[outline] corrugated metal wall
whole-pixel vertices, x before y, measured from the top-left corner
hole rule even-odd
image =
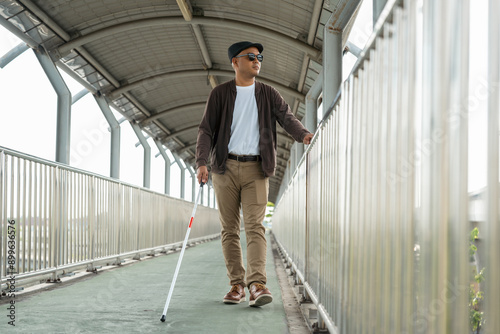
[[[328,328],[339,333],[469,333],[469,286],[472,281],[468,253],[469,247],[468,140],[468,110],[467,103],[469,79],[469,1],[437,1],[389,1],[390,10],[383,25],[375,27],[374,33],[351,76],[343,84],[340,97],[331,113],[321,124],[297,171],[277,205],[273,220],[273,233],[315,302],[322,308],[320,312]],[[490,218],[482,235],[489,247],[486,287],[486,332],[499,333],[500,285],[498,195],[498,111],[498,65],[490,64],[490,109],[489,178]],[[498,64],[499,34],[497,20],[490,24],[490,61]],[[490,18],[497,16],[499,7],[490,3]]]

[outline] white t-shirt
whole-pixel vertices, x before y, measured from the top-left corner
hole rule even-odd
[[[258,113],[257,105],[255,97],[255,83],[250,86],[236,86],[237,92],[233,114],[233,118],[231,126],[231,137],[228,145],[229,153],[240,155],[260,155],[259,142],[260,136],[259,132]]]

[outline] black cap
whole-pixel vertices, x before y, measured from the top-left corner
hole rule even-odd
[[[238,42],[231,45],[228,49],[228,56],[230,61],[232,61],[232,58],[238,55],[241,51],[246,49],[250,47],[256,47],[259,51],[261,54],[263,50],[263,45],[259,43],[254,43],[247,41],[241,41],[243,42]]]

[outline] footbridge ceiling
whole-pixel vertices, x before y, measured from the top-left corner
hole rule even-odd
[[[361,0],[254,0],[250,1],[232,0],[140,0],[0,0],[0,14],[3,20],[17,28],[33,48],[41,48],[48,53],[57,66],[79,81],[91,92],[104,97],[129,121],[138,125],[151,137],[156,139],[190,165],[195,166],[195,146],[198,126],[204,110],[204,104],[212,88],[233,78],[234,74],[227,56],[227,47],[234,42],[245,40],[263,43],[264,47],[264,62],[258,80],[273,85],[283,96],[299,120],[305,116],[305,96],[321,70],[323,61],[322,48],[325,25],[333,14],[333,29],[343,31],[344,43]],[[286,169],[293,141],[291,137],[278,127],[277,169],[270,181],[270,200],[275,200]]]

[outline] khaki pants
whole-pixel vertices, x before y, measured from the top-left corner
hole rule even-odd
[[[228,159],[226,163],[226,171],[224,175],[212,174],[212,179],[218,206],[221,225],[222,248],[227,270],[227,274],[230,280],[230,285],[239,284],[245,286],[255,282],[263,284],[267,282],[265,269],[266,261],[266,250],[267,246],[263,221],[267,204],[269,181],[264,175],[261,166],[261,162],[240,162]],[[247,271],[245,280],[245,272],[240,241],[240,210],[242,206],[246,237],[247,255]]]

